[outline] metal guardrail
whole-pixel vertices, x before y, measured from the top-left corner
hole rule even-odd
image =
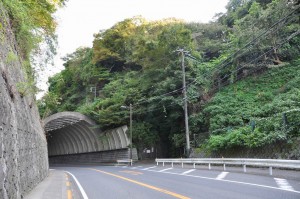
[[[161,162],[165,167],[165,163],[170,163],[173,168],[174,163],[183,165],[182,166],[183,168],[184,164],[193,164],[194,169],[197,163],[198,164],[208,164],[208,169],[210,170],[212,164],[217,165],[223,165],[224,172],[226,169],[226,165],[239,165],[243,166],[243,171],[247,173],[247,166],[265,167],[269,167],[269,174],[272,175],[272,168],[274,167],[279,168],[300,169],[300,160],[294,160],[272,159],[250,159],[228,158],[186,158],[184,159],[156,159],[156,162],[158,166]]]
[[[122,160],[117,160],[118,165],[121,163],[126,163],[130,164],[131,167],[133,164],[133,160],[131,159],[120,159]]]

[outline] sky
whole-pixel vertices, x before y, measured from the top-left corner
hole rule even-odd
[[[63,62],[61,58],[73,52],[80,47],[92,47],[93,35],[103,29],[108,29],[118,22],[119,22],[125,19],[140,15],[148,20],[156,20],[173,17],[184,20],[187,22],[197,22],[206,23],[212,20],[216,13],[224,12],[226,11],[225,7],[229,0],[68,0],[65,7],[59,9],[55,15],[56,20],[58,24],[57,30],[58,40],[58,45],[57,54],[54,58],[54,66],[47,66],[46,68],[40,76],[38,83],[38,87],[45,91],[47,90],[47,81],[49,76],[52,76],[63,69]],[[43,91],[36,96],[39,98],[45,93]]]

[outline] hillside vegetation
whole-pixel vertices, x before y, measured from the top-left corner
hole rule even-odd
[[[215,21],[206,24],[190,23],[175,19],[167,19],[159,21],[148,21],[141,17],[135,17],[119,22],[109,29],[101,31],[95,35],[92,48],[80,48],[75,52],[65,57],[65,70],[49,79],[49,91],[39,103],[42,118],[59,111],[77,111],[87,115],[97,121],[103,130],[129,123],[129,111],[119,107],[133,105],[133,143],[140,153],[146,148],[156,147],[160,156],[182,156],[185,142],[183,109],[181,57],[175,51],[182,48],[189,51],[185,61],[188,97],[189,121],[193,145],[207,154],[236,147],[253,148],[262,147],[279,141],[292,142],[299,137],[299,67],[300,43],[299,6],[296,1],[276,0],[230,0],[227,6],[227,12],[216,15]]]
[[[216,94],[213,98],[205,107],[203,111],[206,117],[209,118],[209,124],[211,135],[206,146],[211,150],[215,151],[228,148],[239,147],[256,148],[282,141],[292,142],[293,139],[300,136],[300,97],[300,60],[277,68],[270,69],[261,75],[247,78],[233,85],[228,86]]]
[[[3,43],[5,37],[14,38],[17,44],[14,49],[10,49],[10,53],[6,60],[7,65],[19,59],[22,61],[22,68],[26,75],[25,82],[18,82],[17,89],[21,96],[28,95],[34,96],[38,91],[36,85],[36,70],[43,68],[55,53],[56,39],[55,30],[57,25],[53,15],[57,9],[59,7],[63,5],[65,0],[41,0],[37,1],[29,0],[1,0],[0,3],[5,9],[5,11],[0,13],[0,43]],[[11,27],[13,32],[10,36],[3,27]],[[18,50],[18,56],[13,52]],[[35,67],[31,66],[35,64]]]

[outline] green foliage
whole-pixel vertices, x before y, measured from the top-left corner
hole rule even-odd
[[[298,22],[297,11],[291,14],[291,10],[295,9],[294,5],[286,0],[275,0],[262,7],[257,1],[249,1],[247,10],[248,14],[236,19],[235,20],[231,46],[235,48],[240,48],[246,44],[254,38],[259,37],[262,33],[266,33],[266,36],[259,39],[241,55],[236,57],[235,62],[241,62],[251,60],[253,56],[253,54],[256,58],[259,53],[269,52],[259,60],[263,62],[279,64],[283,61],[295,59],[299,55],[300,51],[295,45],[295,41],[298,37],[292,40],[279,50],[278,49],[278,45],[285,40],[291,35],[299,30],[300,26]],[[273,24],[278,24],[275,29],[273,28]]]
[[[186,23],[180,20],[172,19],[150,22],[140,17],[123,20],[107,30],[103,30],[96,34],[92,48],[80,48],[65,58],[65,70],[50,79],[49,92],[40,103],[41,113],[45,115],[61,111],[78,111],[93,118],[103,130],[129,123],[129,111],[119,107],[133,105],[134,142],[139,151],[158,144],[163,151],[169,152],[163,156],[180,156],[185,143],[182,91],[182,74],[180,56],[173,52],[180,47],[190,51],[191,55],[202,61],[201,63],[192,60],[187,57],[185,62],[189,104],[189,120],[191,133],[201,136],[200,146],[205,152],[237,147],[255,148],[279,141],[288,141],[299,136],[299,126],[297,117],[300,101],[299,91],[300,79],[299,60],[289,64],[299,56],[299,35],[288,41],[283,46],[262,57],[257,63],[264,67],[257,66],[252,60],[276,46],[300,28],[294,19],[279,28],[280,32],[263,37],[258,42],[246,49],[233,54],[256,36],[267,30],[274,22],[289,13],[293,5],[284,3],[285,1],[258,0],[254,1],[230,0],[227,13],[218,16],[217,21],[208,24]],[[282,116],[285,112],[289,123],[283,124]],[[248,126],[249,121],[255,122],[255,129]],[[217,84],[229,83],[229,86],[223,88]],[[204,143],[203,141],[210,133],[210,138]],[[253,69],[255,74],[250,76]]]
[[[10,50],[7,56],[6,61],[7,64],[11,64],[16,61],[18,60],[18,58],[16,54],[11,50],[11,52]]]
[[[182,133],[176,133],[178,134],[173,134],[173,136],[171,138],[174,144],[174,146],[178,148],[184,146],[185,144],[185,135]]]
[[[243,127],[230,131],[223,135],[212,135],[209,139],[206,144],[206,148],[212,151],[216,151],[237,147],[244,147],[253,148],[265,146],[265,145],[275,143],[276,141],[285,140],[287,139],[286,135],[283,131],[276,133],[268,133],[268,131],[264,131],[258,128],[256,129],[252,132],[250,127],[246,126],[248,127]]]
[[[41,99],[37,101],[38,106],[41,118],[47,118],[45,117],[49,116],[57,111],[57,107],[61,104],[59,96],[51,92],[50,92]]]
[[[64,0],[41,0],[37,1],[33,0],[3,0],[0,2],[1,10],[0,15],[1,19],[6,19],[8,18],[9,23],[5,20],[4,21],[0,20],[0,42],[4,42],[5,34],[4,28],[11,26],[12,29],[17,42],[17,47],[18,55],[17,55],[12,51],[9,52],[6,59],[6,63],[10,64],[18,60],[18,56],[21,56],[20,60],[24,60],[22,64],[26,76],[23,82],[19,82],[17,85],[17,89],[21,96],[22,97],[29,94],[36,94],[37,90],[35,79],[35,74],[30,64],[33,60],[34,56],[39,52],[39,45],[42,41],[49,46],[47,55],[52,56],[55,52],[54,46],[56,37],[55,36],[55,31],[56,23],[52,15],[56,10],[58,6],[63,4]],[[3,7],[4,7],[5,12],[1,12]]]
[[[204,24],[194,23],[188,24],[188,26],[192,31],[192,36],[196,42],[197,49],[201,54],[204,60],[207,61],[220,57],[227,46],[229,29],[225,26],[214,22],[215,23]]]
[[[52,15],[56,10],[56,6],[62,4],[63,0],[59,1],[55,1],[41,0],[37,1],[27,0],[19,1],[21,0],[2,0],[3,4],[8,12],[11,22],[17,41],[25,59],[29,59],[30,54],[32,50],[38,48],[38,43],[42,41],[45,37],[50,37],[54,40],[54,33],[56,24],[54,20]]]
[[[0,42],[1,44],[4,40],[5,33],[4,32],[4,27],[2,23],[1,22],[0,20]]]
[[[144,122],[134,122],[133,125],[133,140],[134,146],[138,148],[139,150],[143,150],[145,148],[149,148],[156,145],[156,143],[158,140],[158,135],[156,131],[153,131],[152,125],[148,123]]]
[[[27,95],[32,94],[32,95],[36,94],[38,90],[34,81],[27,81],[25,82],[21,82],[17,83],[17,89],[21,96],[22,97],[26,96]]]
[[[275,68],[269,71],[260,77],[253,78],[249,78],[238,83],[225,88],[214,97],[204,110],[207,116],[210,118],[209,123],[211,136],[206,144],[207,148],[214,151],[238,146],[251,148],[258,147],[284,140],[282,141],[293,139],[299,135],[300,129],[299,123],[300,97],[300,75],[299,60],[290,65],[287,65],[282,68]],[[244,126],[243,117],[256,123],[254,133],[249,126]],[[288,124],[285,127],[282,117],[286,112]]]

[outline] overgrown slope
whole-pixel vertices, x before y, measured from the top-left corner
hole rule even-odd
[[[291,142],[300,137],[300,60],[267,70],[264,74],[246,78],[246,79],[224,88],[213,97],[211,101],[206,106],[204,110],[205,115],[208,120],[209,128],[211,135],[206,144],[203,145],[212,151],[219,151],[231,148],[238,147],[255,148],[276,143],[280,141]]]

